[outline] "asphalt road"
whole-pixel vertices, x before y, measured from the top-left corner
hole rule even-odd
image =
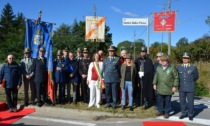
[[[143,126],[143,122],[148,121],[162,122],[179,121],[183,122],[188,126],[206,126],[210,125],[210,99],[208,98],[196,98],[195,100],[195,104],[194,108],[195,112],[194,114],[195,116],[193,121],[191,121],[187,118],[181,120],[177,118],[181,115],[180,110],[178,97],[178,94],[175,94],[172,98],[172,107],[171,116],[167,119],[163,119],[163,117],[150,118],[146,119],[130,118],[114,118],[116,117],[108,118],[104,115],[111,116],[113,115],[110,113],[99,112],[85,111],[67,109],[59,108],[44,107],[40,108],[36,107],[36,112],[33,113],[27,116],[26,116],[13,124],[15,126],[108,126],[106,125],[113,126]],[[97,116],[102,116],[102,118],[94,118]]]

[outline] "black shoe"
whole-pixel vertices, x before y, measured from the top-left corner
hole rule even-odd
[[[36,105],[37,104],[33,101],[32,100],[32,105]]]
[[[114,109],[116,109],[116,106],[113,106],[115,107],[111,107]]]
[[[164,118],[167,119],[169,118],[169,115],[166,113],[165,112]]]
[[[12,108],[8,108],[10,109],[7,111],[12,112]]]
[[[24,105],[25,106],[27,107],[28,106],[28,102],[25,102]]]
[[[189,117],[189,120],[192,121],[193,121],[193,117]]]
[[[133,109],[131,105],[130,107],[130,111],[133,111]]]
[[[125,105],[123,105],[122,108],[124,111],[126,109]]]
[[[38,103],[38,107],[41,107],[43,105],[40,103]]]
[[[14,108],[13,111],[16,112],[17,112],[17,108]]]
[[[150,107],[147,105],[146,105],[144,106],[144,110],[146,110]]]
[[[110,105],[106,105],[105,108],[110,108],[112,106]]]
[[[186,116],[187,115],[182,115],[178,118],[180,119],[184,119]]]

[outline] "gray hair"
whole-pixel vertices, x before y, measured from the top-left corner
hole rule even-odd
[[[163,56],[163,53],[162,52],[158,52],[157,55],[158,56]]]
[[[121,53],[121,55],[124,51],[127,55],[127,51],[126,50],[122,50]]]

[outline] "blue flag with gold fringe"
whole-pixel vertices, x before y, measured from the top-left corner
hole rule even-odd
[[[48,93],[52,101],[54,101],[54,89],[52,81],[53,60],[52,53],[52,43],[53,45],[51,38],[51,34],[53,27],[53,23],[42,22],[38,22],[38,24],[36,20],[27,19],[26,22],[26,31],[25,44],[25,48],[29,48],[32,50],[31,55],[32,58],[37,58],[39,55],[39,48],[44,47],[46,51],[45,50],[45,55],[44,55],[47,59],[47,66],[46,66],[48,70]]]

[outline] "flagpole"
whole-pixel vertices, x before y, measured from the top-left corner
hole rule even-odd
[[[97,39],[98,39],[98,36],[97,36],[97,39],[94,39],[94,42],[96,42],[96,54],[98,50],[97,48],[98,47]],[[94,18],[96,18],[96,6],[94,5],[93,12],[94,12]],[[98,35],[98,34],[97,34]]]
[[[42,11],[41,9],[39,12],[39,16],[37,20],[33,19],[25,18],[25,22],[27,20],[37,21],[38,19],[40,24],[41,22],[44,23],[53,23],[51,24],[56,25],[56,23],[48,22],[41,21]]]

